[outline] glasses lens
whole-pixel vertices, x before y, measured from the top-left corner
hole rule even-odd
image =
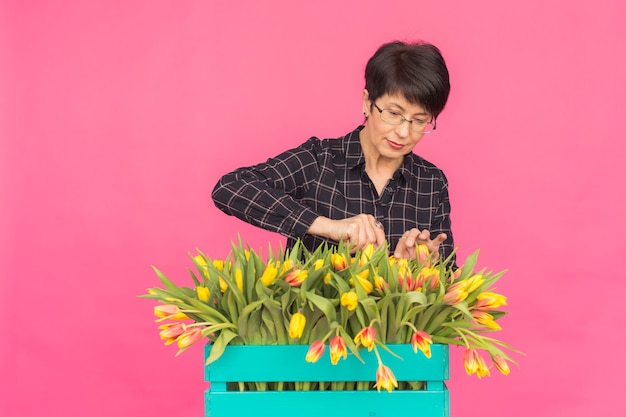
[[[408,120],[397,112],[388,109],[380,110],[381,118],[383,121],[392,125],[399,125]],[[410,126],[413,132],[418,133],[429,133],[435,128],[433,122],[420,119],[412,119],[410,122]]]
[[[434,124],[431,122],[421,122],[421,123],[415,120],[411,123],[411,126],[414,132],[419,133],[431,133],[434,128]]]
[[[381,116],[382,120],[388,123],[393,125],[397,125],[401,124],[404,120],[403,116],[400,114],[396,112],[385,109],[384,108],[381,112]]]

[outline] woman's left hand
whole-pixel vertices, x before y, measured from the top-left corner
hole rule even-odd
[[[414,227],[413,229],[406,231],[400,239],[394,251],[394,257],[398,258],[415,259],[416,257],[416,245],[421,244],[425,244],[432,255],[432,259],[435,260],[439,257],[439,247],[441,243],[447,239],[447,235],[445,233],[441,233],[431,240],[430,231],[425,229],[421,231]]]

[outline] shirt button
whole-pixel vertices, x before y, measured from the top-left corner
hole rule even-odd
[[[393,190],[393,188],[391,187],[387,187],[384,189],[388,192],[392,192]]]

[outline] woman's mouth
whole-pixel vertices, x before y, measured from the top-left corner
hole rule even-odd
[[[396,150],[402,149],[405,146],[403,145],[398,143],[387,139],[387,141],[390,147]]]

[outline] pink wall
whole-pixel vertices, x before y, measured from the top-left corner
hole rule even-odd
[[[465,376],[459,351],[454,349],[451,383],[453,416],[626,416],[622,390],[625,368],[622,358],[626,277],[622,262],[624,245],[624,132],[626,84],[625,7],[620,0],[575,1],[557,0],[505,2],[499,0],[457,1],[301,1],[194,2],[44,2],[4,1],[0,3],[0,321],[0,413],[3,417],[58,416],[201,416],[203,392],[201,348],[195,347],[174,359],[175,348],[160,345],[149,301],[134,298],[157,281],[149,266],[155,264],[179,283],[187,283],[188,253],[197,248],[213,256],[224,256],[239,232],[256,249],[283,239],[226,217],[211,204],[210,192],[219,175],[239,165],[257,162],[313,135],[337,137],[359,124],[364,62],[382,42],[397,39],[425,39],[441,47],[450,67],[453,91],[436,133],[420,144],[416,151],[444,168],[451,182],[454,229],[462,257],[481,247],[481,264],[495,270],[510,269],[498,288],[509,296],[511,315],[503,319],[503,338],[527,353],[510,375],[481,380]]]

